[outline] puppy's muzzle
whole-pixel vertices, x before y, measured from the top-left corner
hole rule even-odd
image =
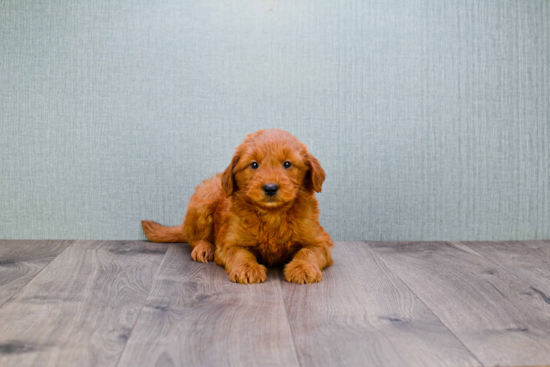
[[[267,196],[273,196],[277,194],[279,187],[277,184],[271,183],[263,186],[262,188],[264,192]]]

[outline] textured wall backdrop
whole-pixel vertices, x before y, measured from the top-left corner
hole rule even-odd
[[[3,0],[0,4],[0,151],[1,159],[0,238],[141,239],[140,219],[149,219],[173,226],[182,221],[189,196],[201,180],[224,169],[244,135],[258,129],[276,127],[290,131],[308,145],[326,169],[328,178],[319,197],[322,223],[335,240],[481,240],[550,238],[550,6],[547,0],[408,1],[404,0],[296,1],[105,0],[92,2]]]

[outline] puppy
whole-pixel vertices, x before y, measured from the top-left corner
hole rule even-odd
[[[332,240],[318,222],[319,212],[315,192],[320,192],[326,174],[317,160],[291,133],[276,129],[260,131],[247,135],[242,144],[238,146],[230,164],[224,172],[204,181],[190,199],[183,224],[175,227],[166,227],[151,221],[142,221],[142,227],[148,239],[154,242],[188,242],[193,249],[191,255],[193,260],[206,263],[215,259],[217,264],[225,267],[231,281],[246,284],[260,283],[266,281],[266,266],[285,264],[284,273],[286,281],[302,284],[320,282],[322,278],[322,270],[333,263],[331,256]]]

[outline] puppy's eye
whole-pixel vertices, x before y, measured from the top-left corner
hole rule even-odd
[[[291,162],[287,161],[285,161],[283,165],[284,168],[290,168],[292,166]]]
[[[251,163],[250,167],[255,170],[255,168],[256,170],[259,166],[257,162],[252,162],[254,163]]]

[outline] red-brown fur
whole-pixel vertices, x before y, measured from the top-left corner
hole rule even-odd
[[[333,263],[331,256],[332,240],[318,222],[319,211],[315,191],[319,192],[326,176],[317,159],[310,154],[305,146],[289,133],[278,129],[258,131],[248,135],[236,151],[231,163],[222,174],[218,174],[198,186],[188,205],[186,216],[182,225],[173,227],[166,227],[150,221],[142,221],[143,229],[148,239],[155,242],[188,242],[193,249],[191,255],[193,260],[203,262],[214,261],[224,267],[233,282],[249,284],[266,281],[266,265],[286,264],[284,274],[287,281],[301,284],[319,282],[322,278],[322,270]],[[269,197],[264,193],[262,186],[271,183],[278,184],[279,190],[275,196]],[[282,167],[286,160],[292,164],[290,168]],[[253,161],[260,165],[257,169],[250,168]]]

